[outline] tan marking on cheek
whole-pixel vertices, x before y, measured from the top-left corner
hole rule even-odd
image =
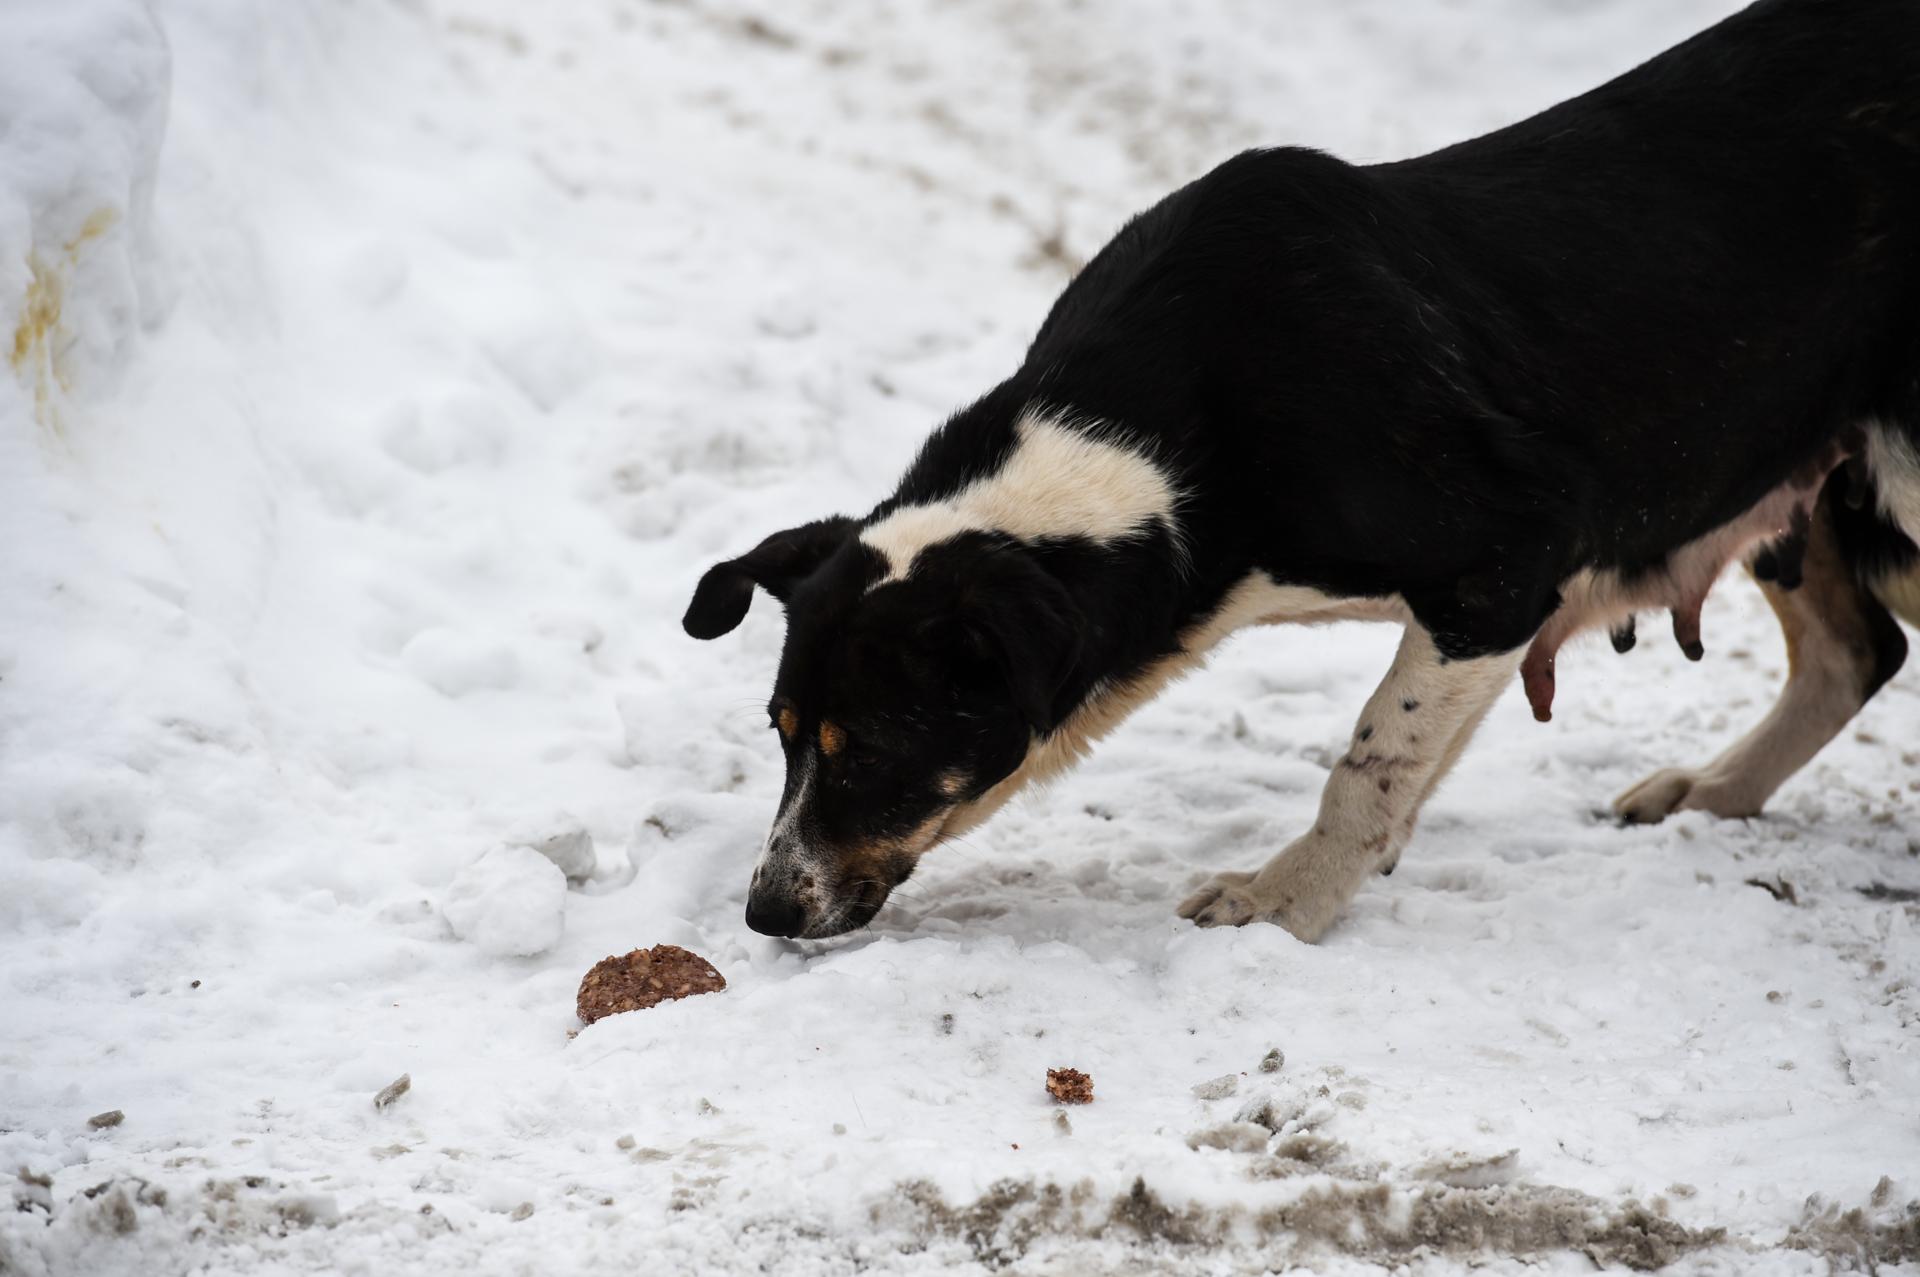
[[[820,725],[818,734],[820,746],[823,753],[830,757],[837,755],[843,750],[846,744],[846,733],[841,727],[834,723],[823,721]]]
[[[798,719],[794,710],[789,707],[783,707],[778,711],[777,718],[778,727],[782,735],[790,738],[797,731]]]
[[[941,776],[938,783],[938,788],[943,795],[952,798],[957,798],[965,792],[968,782],[967,774],[957,771],[949,771]]]
[[[938,841],[948,811],[940,811],[930,816],[903,836],[874,840],[840,850],[835,859],[842,884],[857,884],[878,881],[891,881],[894,876],[891,871],[902,857],[915,861]]]

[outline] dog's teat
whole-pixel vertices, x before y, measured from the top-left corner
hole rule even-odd
[[[1671,611],[1674,638],[1689,661],[1699,661],[1705,656],[1701,638],[1701,621],[1700,616],[1705,597],[1703,593],[1682,599]]]
[[[1523,688],[1536,720],[1543,723],[1551,721],[1552,715],[1551,709],[1555,691],[1555,665],[1558,642],[1549,642],[1544,634],[1537,637],[1524,658],[1521,669]]]

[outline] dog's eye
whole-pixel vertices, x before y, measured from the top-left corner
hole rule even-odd
[[[837,759],[850,771],[858,771],[872,767],[883,761],[883,751],[870,741],[836,728],[830,741],[823,741],[823,748],[830,744],[825,750],[829,757]]]

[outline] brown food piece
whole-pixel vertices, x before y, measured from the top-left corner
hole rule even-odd
[[[1091,1076],[1073,1068],[1048,1069],[1045,1088],[1053,1098],[1062,1104],[1084,1104],[1093,1101],[1093,1082]]]
[[[661,1002],[725,989],[726,979],[705,959],[679,946],[664,944],[602,959],[585,975],[578,992],[576,1007],[580,1019],[588,1025],[609,1015],[653,1007]]]

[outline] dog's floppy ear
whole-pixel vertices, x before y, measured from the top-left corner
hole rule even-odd
[[[683,620],[683,628],[692,638],[714,639],[735,629],[747,613],[755,584],[785,604],[795,584],[813,572],[821,563],[850,538],[856,521],[839,515],[772,534],[746,554],[711,567],[702,577]]]
[[[1044,733],[1055,727],[1054,703],[1080,656],[1085,617],[1067,588],[1023,549],[1005,548],[990,556],[991,567],[970,584],[962,596],[960,624],[972,653],[993,671],[1010,692],[1013,703],[1035,732]]]

